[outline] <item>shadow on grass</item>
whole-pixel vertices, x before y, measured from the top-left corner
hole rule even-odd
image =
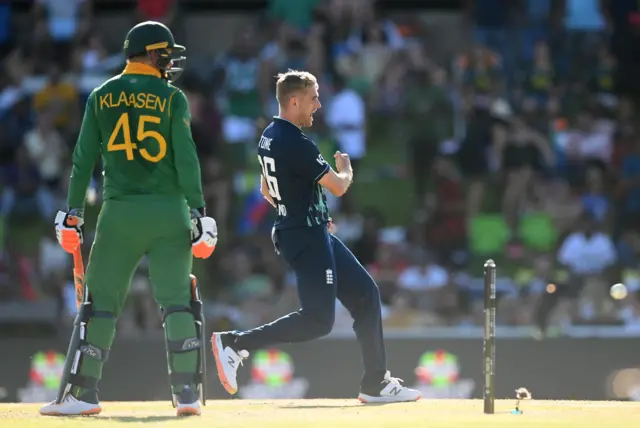
[[[279,409],[337,409],[342,408],[346,409],[351,408],[370,407],[374,407],[386,405],[398,404],[400,403],[369,403],[365,404],[343,405],[300,405],[290,404],[278,406]]]
[[[99,417],[98,420],[108,420],[116,422],[129,423],[148,423],[172,421],[190,419],[187,417],[182,418],[174,416],[156,416],[150,415],[148,416],[121,416]]]

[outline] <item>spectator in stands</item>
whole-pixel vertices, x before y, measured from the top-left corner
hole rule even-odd
[[[341,76],[336,76],[333,81],[334,94],[325,107],[325,121],[329,128],[332,135],[338,146],[340,151],[349,154],[354,171],[357,171],[361,160],[366,154],[366,117],[365,104],[361,95],[353,89],[347,86],[345,81]]]
[[[43,279],[43,291],[46,291],[49,296],[53,296],[60,301],[62,311],[66,312],[64,306],[65,302],[65,294],[69,293],[72,297],[72,302],[70,306],[74,310],[68,312],[64,318],[68,320],[74,315],[77,309],[75,299],[75,288],[73,284],[72,278],[68,278],[72,270],[70,261],[68,255],[60,246],[57,241],[54,233],[51,231],[41,238],[38,247],[36,272],[39,278]],[[65,290],[65,288],[70,288],[70,290]]]
[[[492,51],[501,57],[504,64],[507,80],[512,82],[515,70],[515,54],[513,41],[509,39],[508,33],[515,3],[508,0],[467,0],[465,18],[473,32],[472,38],[474,43],[488,47]]]
[[[620,209],[620,220],[625,227],[640,231],[640,139],[636,136],[631,152],[623,157],[620,174],[619,189],[623,197]]]
[[[469,0],[475,38],[468,55],[458,56],[446,49],[457,42],[436,43],[416,15],[387,17],[368,0],[273,0],[267,13],[273,19],[243,17],[238,37],[229,37],[231,49],[219,57],[214,77],[209,67],[190,67],[176,83],[189,98],[193,137],[201,160],[204,195],[220,226],[229,230],[218,251],[220,264],[228,267],[232,290],[227,307],[221,288],[226,273],[213,260],[196,267],[208,298],[215,294],[225,318],[225,329],[254,325],[263,318],[296,310],[295,278],[285,278],[268,236],[273,209],[250,204],[259,175],[250,158],[259,130],[276,111],[273,76],[289,68],[310,70],[318,77],[325,106],[311,132],[325,158],[333,152],[335,144],[361,162],[351,197],[331,210],[338,233],[378,280],[385,308],[385,321],[401,327],[459,321],[458,312],[470,313],[463,323],[482,323],[482,274],[473,270],[487,258],[506,259],[501,289],[501,322],[519,325],[537,321],[542,326],[566,310],[538,302],[555,302],[568,281],[576,318],[594,318],[598,311],[591,302],[613,282],[636,283],[640,221],[640,153],[636,135],[638,118],[631,101],[638,78],[634,36],[637,7],[627,2],[605,2],[615,35],[612,52],[593,35],[579,32],[599,14],[594,0],[558,2],[549,0]],[[49,221],[54,204],[46,191],[65,188],[70,169],[69,154],[73,144],[84,96],[123,60],[119,43],[112,54],[104,24],[85,31],[93,2],[85,0],[36,0],[34,12],[38,17],[23,38],[7,24],[21,13],[0,0],[0,123],[0,215],[35,214]],[[620,277],[608,277],[606,269],[584,271],[583,262],[598,268],[608,256],[605,243],[574,229],[583,211],[597,218],[605,238],[614,235],[606,219],[612,218],[620,238],[618,265],[626,267]],[[397,293],[407,254],[420,257],[432,249],[444,262],[434,270],[449,280],[427,282],[424,264],[411,266],[403,276],[404,287],[435,291],[417,306],[412,292]],[[180,2],[176,0],[139,0],[135,20],[157,19],[176,27]],[[30,275],[25,252],[15,250],[10,263],[0,258],[0,281],[14,285]],[[46,249],[50,243],[41,242],[38,272],[56,282],[55,264],[62,257]],[[568,280],[546,268],[557,240],[567,234],[557,258],[572,272]],[[140,294],[132,315],[155,314],[142,281],[135,280]],[[621,318],[636,323],[635,302],[623,302]],[[238,217],[251,222],[240,239],[232,234]],[[521,268],[534,272],[516,288],[510,281]],[[69,313],[75,312],[72,278],[66,277]],[[557,38],[556,27],[564,16],[571,36]],[[566,79],[575,52],[584,65]],[[611,198],[608,185],[612,176],[617,183],[619,200]],[[547,168],[548,150],[555,152],[558,168]],[[154,327],[155,315],[131,322]],[[414,195],[424,206],[404,212]],[[200,55],[194,46],[189,63],[208,61]],[[53,108],[57,130],[48,128],[46,119]],[[395,159],[399,144],[408,151],[407,160]],[[360,209],[355,201],[376,205],[376,210]],[[371,203],[381,189],[402,195],[386,195]],[[60,49],[65,49],[62,67],[51,67],[60,57]],[[66,53],[73,55],[74,68],[66,68]],[[557,293],[547,292],[545,282],[557,285]],[[569,157],[570,175],[563,170],[564,157]],[[621,87],[626,95],[614,112]],[[506,86],[507,75],[520,86]],[[250,202],[236,211],[236,201]],[[7,241],[21,240],[18,232]],[[346,312],[338,305],[337,318]]]
[[[63,139],[61,134],[55,128],[53,122],[54,118],[54,114],[52,110],[44,108],[38,114],[35,128],[26,133],[23,144],[31,162],[38,168],[39,174],[45,186],[52,192],[57,193],[60,189],[61,178],[65,168],[63,163],[68,160],[68,146]]]
[[[274,19],[280,22],[283,22],[295,28],[302,30],[307,30],[311,25],[314,10],[319,6],[321,0],[298,0],[294,2],[287,0],[271,0],[269,5],[268,14]]]
[[[597,60],[594,67],[593,62],[589,62],[589,70],[587,73],[589,77],[589,86],[593,92],[597,94],[600,102],[609,105],[615,105],[617,100],[615,93],[615,78],[617,66],[617,61],[605,44],[601,44],[598,49]]]
[[[74,41],[85,34],[90,27],[91,2],[84,0],[37,0],[34,9],[36,27],[37,41],[41,47],[41,51],[48,51],[47,56],[49,60],[59,61],[59,65],[66,69]]]
[[[467,223],[466,208],[462,178],[453,160],[447,157],[441,156],[435,159],[431,168],[434,180],[433,184],[434,194],[432,199],[433,203],[428,217],[427,234],[427,241],[432,248],[440,253],[443,258],[452,259],[457,251],[466,249],[467,243]]]
[[[25,218],[32,218],[39,215],[48,222],[56,209],[56,205],[52,193],[43,185],[37,166],[31,163],[27,150],[24,148],[20,148],[17,153],[16,163],[4,168],[4,176],[2,181],[3,189],[0,199],[0,218],[7,218],[11,215],[16,215]]]
[[[364,217],[364,222],[363,231],[361,237],[352,245],[351,249],[362,265],[366,266],[374,262],[380,242],[379,241],[379,234],[384,225],[384,220],[382,215],[376,208],[365,208],[362,210]]]
[[[467,104],[468,111],[465,136],[456,155],[462,174],[465,179],[467,187],[467,215],[472,218],[481,211],[485,193],[487,179],[491,169],[490,162],[495,162],[499,149],[505,144],[507,136],[506,121],[510,119],[512,115],[511,108],[507,103],[500,101],[493,104],[492,110],[484,106],[472,107],[471,103]]]
[[[0,117],[0,168],[4,165],[8,165],[14,162],[17,150],[21,143],[24,135],[32,126],[30,103],[28,99],[23,97],[20,92],[15,94],[18,98],[12,99],[9,97],[3,99],[8,102],[17,102],[11,108],[5,111],[5,115]],[[0,92],[0,103],[2,103],[2,92]]]
[[[573,59],[573,74],[579,74],[583,66],[588,66],[588,60],[595,58],[595,54],[604,38],[604,35],[607,25],[602,8],[602,2],[598,0],[565,0],[565,14],[564,19],[565,29],[567,33],[567,49],[569,57]]]
[[[524,93],[527,98],[533,98],[536,102],[536,106],[541,108],[545,106],[556,87],[557,79],[548,44],[542,41],[535,43],[534,49],[533,60],[525,72],[523,84]]]
[[[418,256],[400,275],[398,279],[399,295],[407,296],[413,307],[425,312],[437,315],[450,315],[449,310],[457,306],[457,298],[452,299],[452,295],[455,296],[454,287],[450,286],[450,279],[447,270],[429,257]]]
[[[485,107],[491,103],[493,96],[500,92],[505,80],[505,71],[502,58],[481,45],[477,45],[474,49],[472,55],[467,55],[459,58],[457,65],[458,72],[463,83],[463,92],[468,96],[472,98],[474,105],[483,106]]]
[[[503,212],[510,227],[515,228],[519,214],[528,195],[532,192],[537,178],[545,169],[553,167],[555,159],[548,142],[545,137],[531,128],[520,119],[516,117],[510,126],[505,139],[499,140],[496,153],[498,157],[498,162],[505,174],[506,186],[503,198]]]
[[[270,29],[276,33],[273,37],[267,37],[268,41],[261,51],[260,56],[260,73],[259,90],[264,114],[268,117],[278,115],[278,106],[275,97],[275,86],[272,78],[279,73],[285,72],[290,69],[308,71],[318,76],[322,85],[324,54],[324,47],[322,43],[324,27],[320,25],[314,25],[306,38],[297,30],[285,22]]]
[[[51,68],[48,76],[48,80],[44,87],[34,95],[33,99],[35,112],[39,112],[45,109],[55,112],[54,121],[54,126],[66,135],[72,135],[78,130],[77,128],[80,117],[80,103],[78,90],[75,85],[63,78],[61,68],[55,64],[51,64]]]
[[[355,60],[354,73],[351,78],[357,81],[358,88],[363,93],[369,93],[377,86],[394,53],[407,46],[403,38],[394,23],[388,20],[376,19],[372,12],[365,12],[361,18],[360,28],[356,27],[347,41],[348,46]],[[412,45],[419,51],[418,55],[423,54],[421,44],[416,42]],[[353,85],[357,82],[349,82]]]
[[[332,222],[335,229],[334,234],[349,247],[359,239],[360,239],[363,233],[364,222],[364,218],[357,206],[356,202],[352,199],[346,199],[341,201],[340,208],[332,218]]]
[[[542,189],[543,195],[538,199],[539,205],[535,206],[529,206],[530,211],[536,211],[548,214],[558,235],[563,235],[572,230],[575,226],[577,220],[583,212],[584,205],[579,197],[572,189],[570,185],[567,181],[560,179],[556,179],[547,182]]]
[[[418,204],[423,204],[428,185],[427,181],[432,170],[433,164],[440,151],[440,145],[446,140],[453,137],[453,108],[446,84],[446,73],[442,68],[425,69],[414,69],[405,79],[403,107],[404,125],[408,140],[408,155],[410,159],[409,163],[414,182],[414,193]]]
[[[214,103],[210,102],[205,91],[203,83],[194,74],[187,72],[181,78],[181,86],[188,100],[191,117],[191,130],[201,164],[203,181],[203,191],[207,205],[212,211],[219,226],[224,227],[227,223],[229,216],[230,188],[227,175],[230,171],[224,166],[223,157],[223,143],[221,133],[221,117]]]
[[[246,251],[242,250],[238,250],[233,253],[231,269],[233,281],[231,285],[230,295],[233,303],[240,308],[245,318],[245,325],[250,326],[254,326],[271,318],[270,303],[276,300],[274,296],[274,285],[271,279],[267,275],[257,272]]]
[[[604,231],[592,217],[585,215],[577,229],[566,238],[559,249],[557,257],[558,262],[568,270],[570,276],[568,283],[570,290],[570,296],[574,298],[572,313],[574,320],[585,316],[589,317],[591,313],[585,313],[584,310],[590,311],[589,307],[592,302],[586,306],[582,305],[578,307],[578,299],[587,285],[598,290],[597,298],[603,298],[602,293],[611,284],[608,278],[611,269],[617,261],[617,252],[610,235]]]
[[[403,54],[394,54],[388,65],[382,77],[378,88],[373,88],[371,95],[371,99],[370,103],[372,108],[375,111],[384,115],[396,113],[400,109],[403,100],[401,96],[403,92],[404,82],[403,80],[408,71],[408,62]]]
[[[80,42],[78,48],[75,50],[73,62],[73,70],[84,75],[96,75],[101,76],[121,66],[124,62],[124,58],[122,54],[118,53],[114,55],[109,55],[100,37],[96,34],[87,34]]]
[[[376,281],[380,290],[381,300],[384,305],[393,305],[398,289],[397,279],[407,266],[399,256],[397,245],[383,243],[378,248],[375,261],[367,266],[368,271]]]
[[[575,185],[583,182],[588,159],[601,160],[596,164],[602,168],[606,163],[605,159],[608,159],[612,151],[611,140],[606,138],[606,135],[599,134],[595,126],[595,118],[591,111],[581,110],[573,121],[573,126],[566,132],[566,143],[561,148],[562,156],[566,158],[567,166],[566,164],[567,178]]]
[[[557,16],[557,3],[552,0],[524,0],[522,7],[520,19],[517,26],[521,37],[519,49],[520,53],[519,58],[526,64],[531,63],[534,56],[534,46],[540,41],[549,43],[555,35],[558,23]]]
[[[218,100],[223,114],[222,125],[223,138],[226,143],[232,145],[233,158],[231,160],[234,166],[244,168],[247,156],[248,144],[253,143],[257,135],[256,121],[263,113],[262,108],[264,104],[259,89],[260,65],[259,53],[253,30],[249,28],[243,28],[239,33],[232,48],[219,58],[216,65],[216,85],[218,89]]]
[[[581,198],[583,205],[584,212],[593,217],[595,221],[603,223],[609,220],[610,210],[610,201],[606,191],[605,192],[604,174],[600,169],[593,167],[587,169],[586,174],[586,186]]]
[[[9,75],[0,70],[0,120],[25,96],[19,86],[19,82],[14,82]]]
[[[20,85],[27,78],[33,75],[36,67],[36,62],[34,57],[32,54],[32,50],[28,44],[20,44],[9,53],[5,60],[5,70],[10,81],[15,84]]]

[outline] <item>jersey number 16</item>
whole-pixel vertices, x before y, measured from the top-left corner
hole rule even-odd
[[[271,173],[275,173],[275,161],[272,157],[267,157],[257,156],[262,170],[262,173],[266,181],[270,196],[274,199],[280,201],[281,197],[279,191],[278,183],[277,178],[271,175]]]

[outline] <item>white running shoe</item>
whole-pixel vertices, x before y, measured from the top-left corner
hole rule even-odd
[[[421,397],[421,392],[417,390],[411,389],[402,385],[403,380],[398,378],[391,377],[390,372],[387,371],[378,391],[366,391],[366,393],[361,391],[357,399],[363,403],[386,403],[405,402],[418,401]]]
[[[77,399],[70,394],[67,395],[59,405],[54,401],[41,407],[40,412],[41,415],[52,416],[62,416],[81,415],[85,416],[92,415],[98,415],[102,409],[99,404],[88,403]]]
[[[213,333],[211,341],[219,378],[226,391],[230,394],[236,394],[238,389],[237,380],[237,369],[242,365],[244,360],[249,357],[249,352],[245,350],[236,351],[228,344],[231,334],[227,333]]]

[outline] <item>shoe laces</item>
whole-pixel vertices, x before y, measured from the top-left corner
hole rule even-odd
[[[242,366],[243,366],[244,361],[248,358],[250,354],[249,353],[247,350],[241,350],[239,351],[235,351],[235,352],[239,359],[238,360],[239,365]]]
[[[387,371],[385,375],[384,380],[385,381],[392,384],[397,385],[402,387],[403,385],[404,380],[400,378],[394,377],[391,376],[389,371]]]

